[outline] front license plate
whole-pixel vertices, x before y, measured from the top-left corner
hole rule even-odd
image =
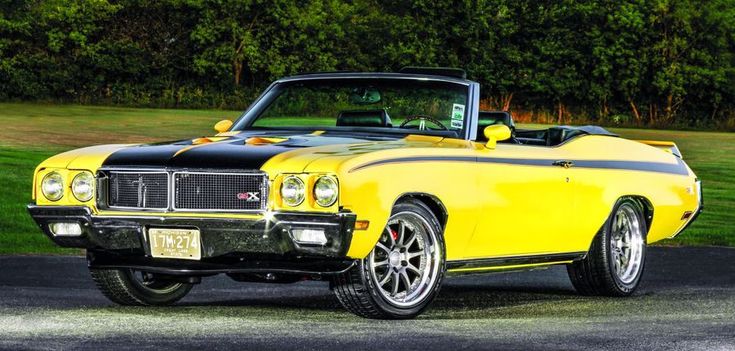
[[[149,228],[148,231],[148,236],[150,247],[151,255],[156,258],[168,258],[198,260],[201,260],[201,252],[200,231],[196,229]]]

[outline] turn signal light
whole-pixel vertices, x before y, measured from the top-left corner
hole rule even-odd
[[[369,227],[369,221],[365,220],[359,220],[355,222],[355,230],[367,230]]]

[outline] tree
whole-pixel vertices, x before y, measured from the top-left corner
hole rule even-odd
[[[465,67],[470,78],[481,83],[483,100],[493,108],[532,112],[546,122],[551,114],[558,123],[589,121],[591,115],[603,124],[629,120],[638,124],[714,126],[735,121],[735,0],[594,0],[590,1],[554,0],[531,1],[489,0],[354,0],[347,2],[332,0],[295,2],[283,0],[115,0],[0,0],[0,99],[45,100],[161,106],[214,107],[244,108],[252,97],[273,79],[300,72],[337,70],[395,71],[406,65]]]

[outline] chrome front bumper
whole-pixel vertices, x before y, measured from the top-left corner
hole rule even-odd
[[[91,250],[114,252],[131,256],[150,257],[150,251],[146,236],[146,230],[151,227],[168,228],[195,228],[201,231],[202,260],[223,256],[256,254],[277,255],[289,257],[308,256],[344,258],[349,248],[354,228],[356,215],[347,211],[333,214],[299,213],[275,213],[271,218],[249,219],[178,217],[150,216],[101,216],[93,215],[88,207],[80,206],[45,206],[29,205],[28,210],[42,231],[59,246],[83,248]],[[303,245],[292,239],[291,229],[322,229],[328,241],[322,245]],[[55,222],[73,222],[81,224],[82,234],[77,236],[57,236],[50,230],[50,224]]]

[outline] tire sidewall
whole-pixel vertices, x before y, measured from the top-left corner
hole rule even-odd
[[[164,305],[172,303],[184,297],[191,290],[192,286],[191,284],[183,283],[177,283],[178,287],[170,291],[163,292],[153,289],[144,286],[137,281],[132,270],[128,269],[120,270],[120,275],[123,277],[124,283],[133,294],[140,300],[147,304],[154,305]]]
[[[360,261],[360,269],[362,282],[366,286],[371,298],[385,314],[392,318],[412,318],[421,313],[431,302],[436,296],[440,289],[446,269],[446,253],[442,227],[434,215],[423,203],[416,201],[409,201],[396,204],[392,211],[391,218],[395,213],[406,212],[411,212],[423,217],[432,227],[436,234],[436,246],[440,251],[440,260],[436,279],[430,291],[422,300],[411,307],[399,307],[392,304],[382,296],[376,282],[373,280],[368,263],[369,256]]]
[[[629,198],[625,198],[618,201],[614,207],[607,222],[606,222],[601,244],[605,267],[609,274],[615,287],[621,294],[626,295],[632,294],[640,282],[644,272],[647,252],[647,227],[643,215],[643,210],[637,202]],[[614,218],[619,208],[626,204],[631,205],[636,212],[638,223],[642,231],[643,244],[641,249],[642,253],[640,268],[637,275],[634,280],[627,284],[621,281],[615,271],[610,243]]]

